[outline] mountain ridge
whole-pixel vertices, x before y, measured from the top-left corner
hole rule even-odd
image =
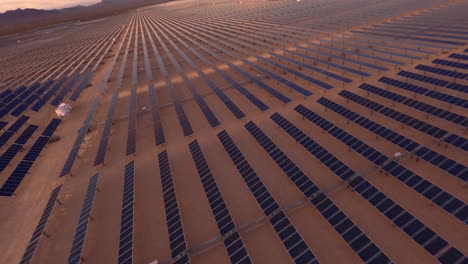
[[[122,0],[102,0],[101,2],[88,6],[83,6],[79,5],[60,9],[39,9],[29,8],[10,10],[0,14],[0,36],[26,31],[45,26],[78,20],[90,20],[110,15],[128,10],[133,8],[170,1],[171,0],[134,0],[130,1]]]

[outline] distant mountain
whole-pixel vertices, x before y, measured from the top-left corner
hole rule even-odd
[[[3,25],[3,23],[24,23],[20,20],[34,20],[38,19],[54,17],[59,16],[61,15],[60,11],[56,10],[51,10],[29,9],[17,9],[15,10],[11,10],[6,12],[2,14],[0,14],[0,25]]]
[[[0,13],[0,35],[5,35],[32,29],[53,24],[61,23],[76,20],[86,20],[114,14],[118,12],[126,11],[128,9],[170,1],[172,0],[102,0],[101,2],[90,6],[77,6],[68,8],[51,10],[31,9],[21,9],[11,10],[4,13]]]

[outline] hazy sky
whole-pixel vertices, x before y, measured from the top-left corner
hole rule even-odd
[[[22,8],[50,9],[68,7],[78,5],[89,5],[94,4],[101,1],[99,0],[0,0],[0,13],[10,10]]]

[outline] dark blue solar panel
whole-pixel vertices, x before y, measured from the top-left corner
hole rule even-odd
[[[286,215],[281,209],[259,177],[256,174],[253,169],[227,133],[226,131],[223,131],[217,135],[224,148],[231,159],[260,206],[266,216],[270,216],[270,222],[279,236],[290,255],[295,261],[295,263],[302,263],[302,260],[298,257],[302,255],[307,256],[307,262],[315,263],[315,257]],[[289,236],[284,236],[281,232],[289,229]],[[295,243],[289,243],[290,237],[295,237]]]
[[[423,179],[419,176],[402,165],[398,165],[398,161],[394,161],[382,168],[387,172],[409,186],[422,195],[430,188],[436,188],[439,190],[437,195],[444,195],[447,199],[457,203],[459,206],[449,209],[444,207],[446,200],[442,202],[428,198],[431,200],[443,209],[456,217],[459,210],[468,212],[468,206],[455,197],[428,181]],[[366,158],[377,165],[382,165],[382,162],[371,158],[375,155],[382,157],[386,160],[390,160],[390,158],[351,135],[333,124],[325,130],[352,149],[359,153]],[[294,109],[299,113],[312,122],[318,125],[324,122],[329,122],[301,104]],[[399,178],[399,174],[413,175],[409,177],[419,177],[418,185],[411,185],[404,179]],[[333,110],[342,115],[348,110],[333,102]],[[420,145],[406,138],[403,140],[398,140],[398,142],[403,142],[408,141],[402,147],[411,142],[412,142],[414,147],[419,146]],[[395,133],[397,136],[387,137],[386,139],[391,141],[391,140],[404,137]],[[444,156],[439,155],[444,161],[449,159]],[[466,221],[465,217],[459,217],[459,220]],[[436,154],[434,151],[428,151]]]
[[[182,220],[180,214],[176,197],[175,188],[172,177],[170,165],[166,150],[158,154],[158,158],[161,181],[163,192],[164,203],[168,230],[171,254],[171,258],[186,256],[185,261],[180,263],[190,263],[188,255],[184,232],[183,233]]]
[[[302,192],[307,197],[314,198],[310,201],[320,212],[334,228],[345,240],[361,258],[365,263],[379,256],[388,262],[389,258],[373,243],[327,196],[325,193],[321,192],[317,186],[288,158],[286,154],[282,152],[260,128],[252,122],[248,122],[245,126],[250,133],[270,156],[283,171],[295,184]],[[348,230],[349,229],[340,229],[339,226],[343,221],[350,222],[350,227],[354,226],[355,231],[352,237],[345,236]],[[351,240],[362,237],[366,242],[359,245],[357,245]],[[359,253],[365,250],[374,249],[372,253],[364,254]],[[274,120],[280,118],[279,114],[275,113],[271,118]]]
[[[219,230],[224,239],[224,244],[232,264],[233,263],[238,263],[242,261],[242,263],[251,263],[251,260],[237,231],[232,234],[230,234],[236,227],[226,205],[219,189],[205,159],[205,158],[197,141],[193,141],[189,145],[190,150],[203,186],[213,214],[215,218]],[[235,245],[235,251],[232,247]],[[240,250],[241,254],[237,254]],[[234,259],[239,257],[239,260]]]
[[[53,118],[43,132],[42,135],[43,136],[47,137],[51,137],[54,133],[58,126],[61,122],[61,119]]]
[[[134,220],[134,161],[132,161],[125,166],[124,187],[122,205],[121,222],[120,233],[119,252],[118,263],[121,264],[133,263],[133,242]]]
[[[99,174],[98,172],[96,175],[92,176],[89,182],[83,205],[81,211],[74,237],[72,245],[67,263],[72,264],[81,263],[81,257],[87,231],[88,225],[90,220],[93,203],[95,198],[95,194],[97,189],[97,185]]]
[[[335,160],[334,165],[339,164],[347,169],[343,170],[339,170],[335,169],[334,172],[353,189],[382,213],[397,226],[399,227],[410,236],[412,235],[406,230],[402,228],[402,226],[414,222],[420,222],[420,221],[388,197],[382,192],[363,178],[316,142],[287,120],[281,116],[277,115],[274,120],[281,128],[297,141],[315,157],[322,161],[323,164],[332,170],[331,164],[326,162],[330,159]],[[416,237],[413,236],[414,241],[424,247],[432,255],[440,259],[447,252],[445,247],[430,252],[426,246],[426,242],[433,239],[443,240],[448,245],[450,244],[422,223],[421,224],[421,231],[426,231],[432,233],[426,240],[420,240]],[[463,254],[455,248],[450,246],[450,250],[454,250],[461,253],[459,260],[462,260]],[[400,221],[399,217],[403,215],[405,216],[405,221]],[[311,145],[316,145],[313,149],[306,147]],[[385,202],[387,203],[385,207],[380,206]],[[326,152],[326,156],[322,154]]]
[[[53,209],[54,205],[56,201],[62,185],[60,185],[52,191],[48,201],[44,210],[37,224],[34,232],[31,238],[20,262],[22,264],[27,264],[31,263],[33,257],[37,247],[41,239],[48,221],[50,215]]]

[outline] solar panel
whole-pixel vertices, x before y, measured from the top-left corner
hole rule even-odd
[[[155,88],[153,84],[151,82],[148,86],[150,97],[150,102],[153,120],[153,126],[156,146],[161,145],[165,143],[165,138],[162,123],[159,112],[159,106],[157,101]]]
[[[27,174],[33,163],[33,162],[25,160],[24,160],[19,163],[15,169],[10,175],[0,189],[0,196],[12,196],[23,179],[26,174]]]
[[[35,252],[38,245],[41,240],[43,234],[45,233],[44,230],[48,222],[48,220],[53,209],[59,193],[61,189],[62,185],[60,185],[52,191],[48,201],[39,220],[37,224],[34,232],[27,246],[22,258],[20,262],[22,264],[27,264],[31,263]]]
[[[67,82],[63,88],[56,97],[52,100],[51,105],[55,106],[59,106],[57,105],[62,102],[66,95],[76,83],[79,80],[80,76],[79,74],[76,74],[72,76],[69,82]]]
[[[22,125],[26,123],[29,119],[29,117],[27,116],[22,116],[16,120],[7,130],[7,131],[16,132],[22,127]]]
[[[203,98],[198,92],[192,83],[187,77],[186,75],[182,73],[182,78],[194,97],[200,109],[209,123],[211,127],[215,127],[219,125],[220,124],[218,120]]]
[[[436,59],[431,62],[433,63],[450,67],[452,67],[466,70],[467,68],[468,70],[468,64],[464,63],[456,62],[440,59]]]
[[[44,147],[45,147],[49,140],[49,138],[47,137],[40,136],[36,141],[31,147],[25,156],[24,159],[25,160],[33,162],[38,158]]]
[[[218,138],[239,172],[260,206],[266,216],[271,217],[269,220],[281,240],[295,263],[318,263],[318,261],[286,215],[281,209],[268,190],[240,151],[224,129],[222,132],[218,134]]]
[[[406,185],[427,198],[442,208],[462,221],[468,221],[468,207],[461,201],[449,193],[443,190],[434,184],[422,178],[418,175],[396,161],[392,161],[387,165],[383,166],[383,169]],[[390,160],[391,159],[375,149],[369,146],[362,141],[334,125],[302,105],[295,108],[295,110],[312,122],[320,126],[328,125],[324,130],[328,132],[333,136],[369,160],[377,165],[382,165],[381,159]],[[397,136],[392,136],[392,140],[398,138]],[[436,199],[439,197],[444,197],[444,199]],[[465,178],[464,181],[468,180],[468,178]],[[400,141],[406,141],[404,139]]]
[[[242,62],[254,68],[258,71],[263,73],[277,81],[282,84],[300,93],[305,96],[309,96],[313,94],[312,93],[298,85],[271,72],[262,67],[259,66],[247,60],[243,59],[242,58]]]
[[[38,128],[38,126],[34,125],[29,125],[23,132],[16,140],[14,143],[20,145],[22,145],[26,143],[26,142]]]
[[[437,74],[452,77],[458,79],[466,79],[468,75],[464,73],[453,71],[448,70],[434,67],[425,65],[419,65],[415,67],[417,68],[415,69],[421,70],[423,71]]]
[[[373,93],[397,102],[404,104],[408,106],[424,112],[438,117],[458,125],[464,126],[468,125],[468,119],[463,116],[426,103],[391,92],[366,83],[364,83],[358,87],[371,93]]]
[[[365,263],[388,263],[390,260],[367,236],[359,227],[352,222],[327,196],[324,192],[320,191],[318,187],[312,182],[308,176],[302,171],[288,158],[286,154],[279,149],[257,125],[251,121],[244,126],[249,132],[282,170],[295,184],[301,190],[304,195],[310,199],[312,203],[347,243]],[[352,235],[345,235],[351,229],[353,229]],[[274,119],[280,116],[275,114],[270,118]]]
[[[296,64],[302,67],[307,69],[321,74],[328,77],[332,78],[341,82],[348,83],[352,82],[352,80],[348,78],[333,73],[311,65],[306,64],[301,62],[287,57],[282,55],[277,54],[273,52],[269,52],[269,55],[276,57],[291,63]]]
[[[74,237],[71,248],[67,263],[70,264],[77,263],[81,263],[83,258],[82,257],[84,241],[85,241],[88,225],[91,220],[91,212],[93,205],[97,188],[99,173],[98,173],[93,176],[90,179],[84,201],[79,218],[75,232]]]
[[[389,108],[362,97],[346,90],[343,90],[338,94],[353,101],[364,106],[369,108],[386,116],[420,131],[433,137],[438,139],[442,139],[446,142],[456,147],[464,150],[468,150],[468,140],[461,136],[454,134],[449,134],[448,131],[444,130],[422,121],[395,110]]]
[[[79,133],[69,154],[62,170],[59,176],[60,177],[62,177],[70,173],[77,156],[81,145],[85,136],[87,133],[94,114],[97,108],[100,101],[99,97],[94,100],[82,127],[80,128]]]
[[[186,115],[182,105],[176,93],[175,89],[172,84],[172,82],[168,79],[166,79],[166,86],[170,95],[171,95],[174,105],[177,116],[179,120],[180,125],[182,129],[184,136],[188,136],[194,133],[193,132],[193,131],[189,121]]]
[[[235,117],[239,119],[245,116],[245,114],[239,109],[235,103],[230,100],[224,92],[217,87],[215,83],[210,80],[203,72],[199,71],[197,71],[197,72],[207,84],[227,107]]]
[[[229,67],[235,70],[241,74],[261,88],[268,92],[268,93],[276,98],[281,102],[283,103],[287,103],[291,102],[291,99],[285,96],[279,92],[263,82],[257,78],[251,75],[247,72],[238,67],[231,63],[226,63],[230,66]]]
[[[0,157],[0,174],[5,169],[14,158],[18,152],[22,149],[22,145],[14,144],[12,144]]]
[[[71,96],[69,100],[76,101],[84,89],[89,83],[94,74],[92,71],[86,74],[82,81]]]
[[[320,81],[316,79],[287,67],[277,63],[272,60],[264,58],[260,56],[256,56],[256,58],[260,60],[276,67],[286,72],[290,73],[294,75],[318,86],[325,89],[331,89],[334,87],[333,86],[326,83]]]
[[[455,262],[464,258],[464,255],[457,249],[453,247],[446,241],[395,202],[382,192],[350,168],[291,123],[280,115],[273,120],[286,132],[295,139],[312,155],[318,159],[344,181],[348,182],[350,187],[352,188],[410,237],[417,243],[427,250],[430,254],[440,260],[447,258],[449,255]],[[424,239],[421,239],[421,232],[428,236]]]
[[[349,119],[352,121],[377,134],[381,137],[403,148],[407,151],[411,152],[420,157],[430,162],[434,165],[465,181],[467,176],[461,172],[467,167],[452,160],[438,153],[428,149],[409,139],[403,136],[398,133],[378,124],[347,109],[325,98],[322,98],[317,101],[323,105],[331,109],[344,117]],[[429,158],[429,155],[433,156],[444,157],[436,163],[435,159]],[[350,116],[354,116],[351,120]],[[458,139],[458,136],[454,137]]]
[[[223,77],[229,84],[237,90],[244,96],[260,110],[264,111],[270,108],[269,107],[256,97],[252,94],[240,84],[232,79],[231,77],[216,67],[213,67],[213,70]]]
[[[68,77],[64,76],[45,94],[45,95],[35,104],[31,107],[31,110],[38,112],[45,104],[57,91],[66,81]]]
[[[130,106],[129,110],[128,129],[127,140],[126,151],[126,155],[134,154],[136,151],[136,131],[137,109],[137,97],[136,88],[132,88],[131,91]]]
[[[168,232],[171,253],[171,257],[174,263],[191,263],[188,255],[182,223],[177,201],[175,187],[173,182],[171,170],[167,152],[166,150],[158,154],[159,167],[162,187]]]
[[[53,118],[45,129],[42,134],[42,136],[49,137],[51,137],[54,133],[57,128],[61,122],[61,119]]]
[[[225,248],[232,263],[252,263],[243,243],[239,233],[236,229],[236,227],[214,178],[212,175],[210,170],[199,145],[196,140],[189,144],[189,148],[190,150],[203,186],[213,214],[220,232],[223,237]]]
[[[118,263],[122,263],[129,264],[133,263],[133,241],[134,219],[134,161],[132,161],[125,166],[124,188],[123,193],[121,220],[120,234],[119,251]]]
[[[107,150],[108,143],[112,126],[113,118],[114,113],[119,94],[119,90],[116,90],[112,98],[107,115],[107,117],[99,145],[95,159],[94,166],[104,163],[105,158]]]

